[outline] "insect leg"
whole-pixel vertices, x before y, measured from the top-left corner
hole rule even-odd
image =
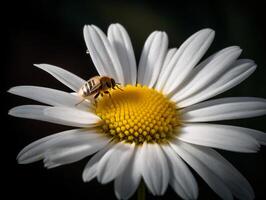
[[[84,100],[85,102],[85,98],[84,97],[81,101],[74,105],[77,106],[83,102]]]
[[[99,96],[100,92],[98,92],[93,96],[94,100],[95,106],[97,106],[97,97]]]
[[[111,95],[109,91],[104,91],[104,93],[109,95],[109,98],[111,98]]]
[[[123,89],[119,87],[120,83],[116,83],[115,87],[121,90],[121,91],[125,91]]]
[[[101,92],[97,92],[94,96],[95,101],[96,100],[100,93]]]

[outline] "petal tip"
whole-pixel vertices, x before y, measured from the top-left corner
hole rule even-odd
[[[8,111],[8,115],[13,116],[15,116],[15,108],[13,108]]]
[[[13,87],[9,89],[5,92],[13,94],[15,90],[16,87]]]
[[[20,164],[25,164],[27,163],[23,163],[23,161],[17,158],[17,163]]]
[[[48,64],[42,63],[38,64],[33,64],[33,66],[34,66],[45,71],[48,67],[49,70],[49,66],[51,69],[52,66]]]
[[[27,158],[26,160],[24,154],[21,154],[21,152],[17,155],[16,159],[18,164],[27,164],[31,163],[27,161]]]
[[[84,26],[83,30],[85,31],[89,31],[88,30],[90,26],[91,25],[84,25]]]
[[[17,163],[19,164],[23,164],[21,161],[21,157],[20,153],[19,153],[16,158]]]
[[[202,29],[198,31],[199,33],[210,34],[214,36],[215,32],[213,29],[209,28],[204,28],[206,29]]]
[[[212,35],[210,36],[214,36],[215,34],[215,30],[211,29],[212,28],[207,28],[207,29],[209,33],[210,34]]]
[[[83,182],[89,182],[89,179],[88,181],[85,171],[85,169],[82,174],[82,178]]]
[[[34,66],[39,68],[43,67],[44,64],[33,64]]]

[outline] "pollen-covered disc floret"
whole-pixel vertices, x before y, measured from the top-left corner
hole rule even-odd
[[[153,89],[148,88],[144,86],[138,85],[136,86],[128,85],[123,88],[123,91],[117,89],[110,91],[112,96],[105,95],[101,98],[99,98],[96,107],[96,114],[104,121],[102,128],[104,133],[116,140],[132,143],[142,144],[145,141],[151,143],[164,143],[173,138],[175,133],[174,129],[178,128],[180,122],[178,112],[174,103],[173,103],[161,93]]]

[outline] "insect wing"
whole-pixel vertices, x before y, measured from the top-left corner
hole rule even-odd
[[[90,93],[93,93],[98,90],[101,86],[100,80],[98,76],[96,76],[88,80],[87,85],[89,88]]]

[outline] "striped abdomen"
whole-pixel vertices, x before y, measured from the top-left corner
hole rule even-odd
[[[96,76],[92,78],[87,81],[80,89],[78,93],[82,96],[85,97],[89,96],[97,92],[101,85],[99,79],[99,78],[100,77]]]

